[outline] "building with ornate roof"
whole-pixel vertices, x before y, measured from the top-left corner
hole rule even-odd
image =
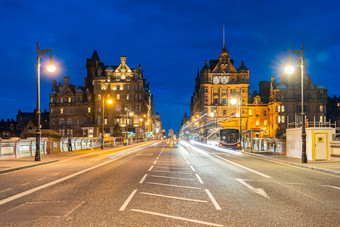
[[[59,86],[55,80],[52,84],[52,91],[50,94],[50,128],[57,130],[62,136],[87,136],[92,137],[100,135],[103,122],[105,135],[114,135],[118,125],[121,129],[124,136],[133,134],[141,136],[145,136],[150,127],[144,125],[150,125],[153,130],[158,133],[162,131],[161,123],[159,115],[155,117],[152,96],[149,89],[149,85],[144,78],[141,64],[134,68],[129,67],[126,63],[126,56],[120,56],[120,65],[106,65],[100,61],[97,51],[94,51],[92,57],[87,59],[86,67],[87,69],[87,75],[84,87],[79,87],[69,84],[69,78],[65,76],[63,86],[59,82]],[[112,104],[107,103],[107,100],[111,100]],[[153,125],[157,120],[157,126]],[[151,135],[155,132],[151,131]]]

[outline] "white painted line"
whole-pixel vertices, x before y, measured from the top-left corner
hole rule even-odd
[[[322,185],[320,186],[328,187],[340,190],[340,187],[329,185]]]
[[[188,161],[186,161],[189,166],[190,164],[190,162]]]
[[[142,213],[158,216],[169,218],[178,219],[176,220],[181,220],[189,222],[196,223],[204,225],[213,226],[219,226],[217,227],[223,226],[223,225],[207,222],[201,221],[199,220],[189,219],[181,217],[175,216],[159,213],[147,211],[136,209],[131,209],[131,211]]]
[[[7,189],[0,191],[0,193],[5,192],[13,189],[11,188],[7,188]]]
[[[149,169],[148,171],[151,171],[154,166],[152,165]]]
[[[190,165],[191,169],[195,172],[195,171],[194,167]]]
[[[30,182],[28,182],[26,183],[20,185],[23,186],[30,184]]]
[[[157,161],[159,159],[159,155],[156,159]]]
[[[245,180],[237,178],[235,179],[240,182],[240,183],[244,185],[252,191],[269,199],[270,199],[266,192],[265,193],[264,189],[260,188],[255,188],[250,185],[249,184],[245,182]]]
[[[65,217],[69,216],[69,215],[81,206],[86,202],[84,201],[79,204],[73,209],[66,214]]]
[[[221,157],[217,155],[213,154],[214,156],[219,158],[232,164],[247,170],[259,175],[266,178],[272,178],[272,177],[257,171],[244,166],[231,161]]]
[[[130,195],[119,210],[120,211],[124,211],[127,206],[132,199],[135,194],[137,191],[137,189],[135,189]]]
[[[153,164],[156,164],[157,162],[157,160],[155,160]]]
[[[205,190],[208,195],[210,199],[214,205],[216,209],[217,210],[221,210],[221,208],[212,195],[208,189],[205,189]]]
[[[194,189],[201,190],[202,188],[195,187],[185,186],[177,185],[169,184],[165,184],[153,182],[146,182],[149,184],[159,185],[163,186],[176,187],[183,188]]]
[[[158,171],[154,171],[152,172],[157,172],[170,173],[183,174],[193,174],[191,173],[186,173],[180,172],[170,171],[166,171],[156,170]]]
[[[196,179],[182,178],[174,177],[164,176],[154,175],[150,175],[150,177],[165,178],[173,179],[184,180],[194,180]]]
[[[46,177],[42,177],[44,178],[39,178],[38,181],[44,180]]]
[[[203,184],[203,182],[201,178],[200,178],[198,174],[195,174],[201,184]]]
[[[139,183],[142,184],[146,178],[148,174],[145,174],[142,179],[141,179]]]
[[[203,203],[207,203],[209,201],[199,200],[198,200],[186,198],[171,196],[164,195],[158,194],[149,193],[145,192],[140,192],[140,194],[148,195],[153,196],[163,197],[166,198],[175,199],[188,201],[197,202]]]
[[[72,174],[67,176],[39,186],[20,193],[9,197],[0,201],[0,206],[9,202],[25,196],[33,193],[40,190],[51,186],[67,180],[76,176],[80,175],[89,171],[105,165],[115,161],[124,157],[129,154],[139,151],[140,150],[133,150],[129,152],[128,153],[120,154],[120,156],[102,163],[97,165],[83,170]],[[148,148],[150,146],[147,146],[142,149]]]

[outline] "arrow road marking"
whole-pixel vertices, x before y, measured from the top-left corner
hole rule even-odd
[[[250,185],[249,184],[245,182],[245,180],[237,178],[236,177],[237,182],[238,180],[239,182],[247,187],[252,191],[269,199],[270,199],[266,192],[265,193],[264,189],[260,188],[255,188]]]

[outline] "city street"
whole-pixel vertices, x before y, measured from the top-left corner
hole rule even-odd
[[[222,152],[183,141],[173,147],[161,142],[139,144],[128,148],[123,147],[83,154],[75,154],[62,161],[2,174],[0,176],[0,226],[340,226],[340,177],[329,174],[287,165],[228,150]]]

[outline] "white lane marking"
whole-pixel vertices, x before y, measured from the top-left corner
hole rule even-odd
[[[201,184],[203,184],[203,182],[199,175],[197,174],[195,174]]]
[[[177,185],[169,184],[165,184],[153,182],[146,182],[149,184],[159,185],[163,186],[176,187],[183,188],[194,189],[201,190],[202,188],[195,187],[185,186]]]
[[[221,210],[221,208],[218,203],[217,203],[215,199],[212,195],[208,189],[205,189],[205,190],[208,195],[210,199],[214,205],[216,209],[217,210]]]
[[[148,195],[153,196],[163,197],[166,198],[175,199],[188,201],[197,202],[203,203],[207,203],[209,201],[199,200],[192,199],[180,197],[170,196],[158,194],[149,193],[145,192],[140,192],[140,194]]]
[[[174,177],[164,176],[154,175],[150,175],[150,177],[165,178],[171,179],[186,180],[194,180],[196,179],[182,178]]]
[[[157,159],[156,162],[155,160],[153,164],[156,164],[157,163]]]
[[[147,211],[136,209],[131,209],[131,211],[143,213],[152,215],[164,217],[169,218],[178,219],[176,220],[181,220],[194,223],[203,224],[201,225],[216,226],[220,227],[224,225],[222,225],[209,222],[202,221],[193,219],[189,219],[181,217],[175,216],[159,213]]]
[[[127,206],[132,199],[135,194],[137,191],[137,189],[133,190],[133,191],[127,199],[119,210],[120,211],[124,211]]]
[[[190,165],[191,169],[195,172],[195,171],[194,167]]]
[[[179,167],[181,168],[178,167],[164,166],[157,165],[157,169],[163,169],[170,170],[168,169],[177,170],[188,170],[188,168],[186,167]]]
[[[151,171],[154,166],[152,165],[149,169],[148,171]]]
[[[24,186],[30,184],[30,182],[25,183],[21,184],[21,186]]]
[[[7,189],[0,191],[0,193],[5,192],[13,189],[11,188],[7,188]]]
[[[190,162],[188,161],[186,161],[189,166],[190,164]]]
[[[89,171],[105,165],[115,161],[124,157],[129,154],[139,151],[140,150],[132,150],[130,152],[118,157],[107,161],[97,165],[78,172],[72,174],[67,176],[53,181],[45,184],[28,190],[15,195],[14,195],[2,200],[0,200],[0,206],[9,202],[25,196],[40,190],[51,186],[67,180],[76,176],[80,175]],[[149,147],[150,146],[147,146],[142,149],[145,149]]]
[[[158,171],[154,171],[152,172],[157,172],[170,173],[184,174],[193,174],[191,173],[186,173],[180,172],[170,171],[166,171],[156,170]]]
[[[159,159],[159,155],[156,159],[157,161]]]
[[[264,189],[260,188],[255,188],[245,182],[245,180],[237,178],[236,177],[237,182],[238,180],[239,182],[247,187],[252,191],[269,199],[270,199],[266,192],[265,193]]]
[[[79,204],[73,209],[66,214],[65,217],[69,216],[69,215],[81,206],[86,202],[84,201]]]
[[[340,190],[340,187],[329,185],[322,185],[320,186],[328,187]]]
[[[44,180],[46,177],[42,177],[44,178],[39,178],[38,181]]]
[[[252,172],[266,178],[272,178],[272,177],[257,171],[244,166],[231,161],[227,159],[221,157],[217,155],[213,154],[214,156],[230,163],[237,166]]]
[[[142,179],[141,179],[139,183],[142,184],[146,178],[148,174],[145,174]]]

